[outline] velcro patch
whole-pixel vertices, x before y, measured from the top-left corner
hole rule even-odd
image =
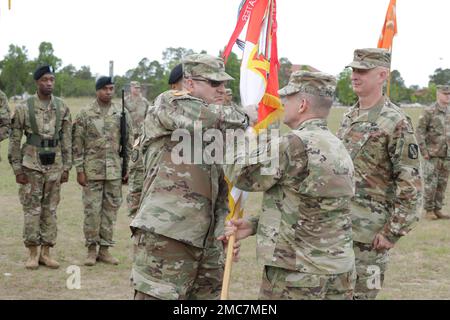
[[[408,149],[408,157],[413,160],[418,159],[419,153],[419,148],[417,144],[409,144]]]

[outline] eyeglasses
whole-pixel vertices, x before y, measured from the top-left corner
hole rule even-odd
[[[191,78],[192,80],[199,81],[208,82],[211,87],[216,88],[222,85],[223,84],[225,84],[225,81],[217,81],[208,79],[200,78]]]

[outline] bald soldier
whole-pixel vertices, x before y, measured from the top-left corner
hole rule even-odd
[[[122,169],[123,161],[128,161],[133,141],[132,135],[128,134],[125,147],[127,156],[124,160],[119,155],[121,135],[120,125],[122,108],[112,101],[115,88],[112,77],[100,77],[96,82],[96,99],[78,114],[73,124],[73,158],[77,173],[77,182],[83,187],[82,196],[84,211],[84,228],[85,244],[88,249],[88,253],[84,265],[93,266],[99,261],[109,264],[116,265],[120,262],[110,254],[109,248],[114,246],[113,233],[118,211],[122,203],[122,184],[127,183],[128,174],[122,178]],[[130,116],[125,109],[127,132],[132,132],[132,126]]]
[[[417,138],[424,160],[425,187],[424,204],[424,208],[426,211],[426,217],[430,219],[450,219],[450,215],[442,213],[447,185],[449,173],[448,163],[450,159],[450,85],[437,85],[437,102],[430,107],[424,109],[422,114],[419,119],[417,130]]]
[[[246,160],[244,165],[235,165],[233,170],[227,170],[227,175],[239,189],[251,192],[264,192],[261,216],[243,220],[231,221],[227,229],[227,235],[235,229],[237,239],[242,239],[250,235],[257,234],[257,255],[264,268],[259,298],[279,300],[284,299],[294,300],[315,299],[352,299],[354,283],[356,276],[355,271],[351,229],[350,204],[351,198],[354,194],[354,169],[350,156],[341,141],[327,129],[327,120],[333,100],[336,84],[335,77],[319,72],[298,71],[293,73],[287,86],[279,91],[285,110],[284,123],[292,129],[290,133],[266,145],[262,145],[248,156],[237,156],[236,163]],[[262,170],[270,164],[274,157],[279,161],[275,174],[265,175]],[[278,153],[266,160],[260,160],[267,153],[277,144]]]
[[[29,250],[29,257],[25,265],[27,269],[37,269],[40,263],[55,270],[60,264],[50,256],[50,248],[56,245],[57,229],[57,221],[56,212],[60,199],[61,184],[67,182],[72,164],[71,139],[71,116],[70,111],[64,101],[53,95],[55,80],[54,70],[51,66],[46,65],[36,69],[34,76],[37,88],[37,93],[16,107],[12,120],[8,157],[19,185],[19,195],[24,213],[24,229],[23,236],[25,245]],[[23,134],[26,138],[26,143],[21,147]]]
[[[191,137],[195,127],[201,124],[204,130],[211,129],[221,130],[244,128],[248,127],[248,119],[243,111],[231,106],[222,106],[226,82],[234,79],[226,73],[223,60],[206,54],[194,54],[183,58],[184,91],[168,91],[160,95],[156,100],[154,109],[148,115],[145,122],[141,150],[144,161],[145,177],[140,208],[130,225],[136,247],[132,270],[132,278],[136,300],[153,300],[218,299],[221,288],[224,264],[223,257],[224,253],[223,244],[216,239],[219,235],[223,234],[224,220],[228,212],[227,187],[221,166],[217,164],[195,163],[192,160],[178,163],[177,140],[172,141],[172,135],[184,134],[186,138]],[[193,151],[203,153],[201,145]]]
[[[353,62],[348,66],[352,68],[352,86],[359,100],[345,115],[337,135],[343,142],[352,157],[355,166],[356,190],[351,206],[354,247],[358,277],[355,288],[355,299],[375,299],[382,285],[389,258],[389,251],[401,237],[405,236],[419,219],[421,213],[423,186],[419,149],[410,118],[383,94],[383,87],[389,75],[391,56],[386,49],[355,49]]]
[[[7,96],[0,90],[0,142],[8,138],[9,134],[10,124],[11,126],[10,111]],[[0,157],[0,162],[1,160],[1,155]]]
[[[142,130],[143,123],[148,109],[150,104],[146,98],[142,96],[141,88],[141,84],[137,81],[130,81],[130,93],[125,100],[125,106],[131,116],[133,129],[133,135],[135,139],[141,134]]]

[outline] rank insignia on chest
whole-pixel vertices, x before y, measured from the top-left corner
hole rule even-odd
[[[408,149],[408,156],[409,158],[414,160],[418,158],[419,152],[419,148],[417,144],[409,144]]]

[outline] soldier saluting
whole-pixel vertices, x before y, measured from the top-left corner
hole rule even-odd
[[[57,233],[56,210],[60,200],[60,184],[67,182],[72,163],[71,140],[71,117],[69,109],[63,100],[52,95],[55,82],[54,70],[51,66],[45,65],[37,69],[34,74],[37,87],[37,93],[18,106],[13,114],[8,157],[16,177],[16,182],[20,185],[19,194],[24,213],[24,231],[23,235],[25,246],[30,250],[30,255],[26,263],[26,269],[37,269],[40,263],[51,268],[59,268],[59,263],[50,257],[50,248],[55,245]],[[26,141],[21,149],[22,135],[26,135]]]

